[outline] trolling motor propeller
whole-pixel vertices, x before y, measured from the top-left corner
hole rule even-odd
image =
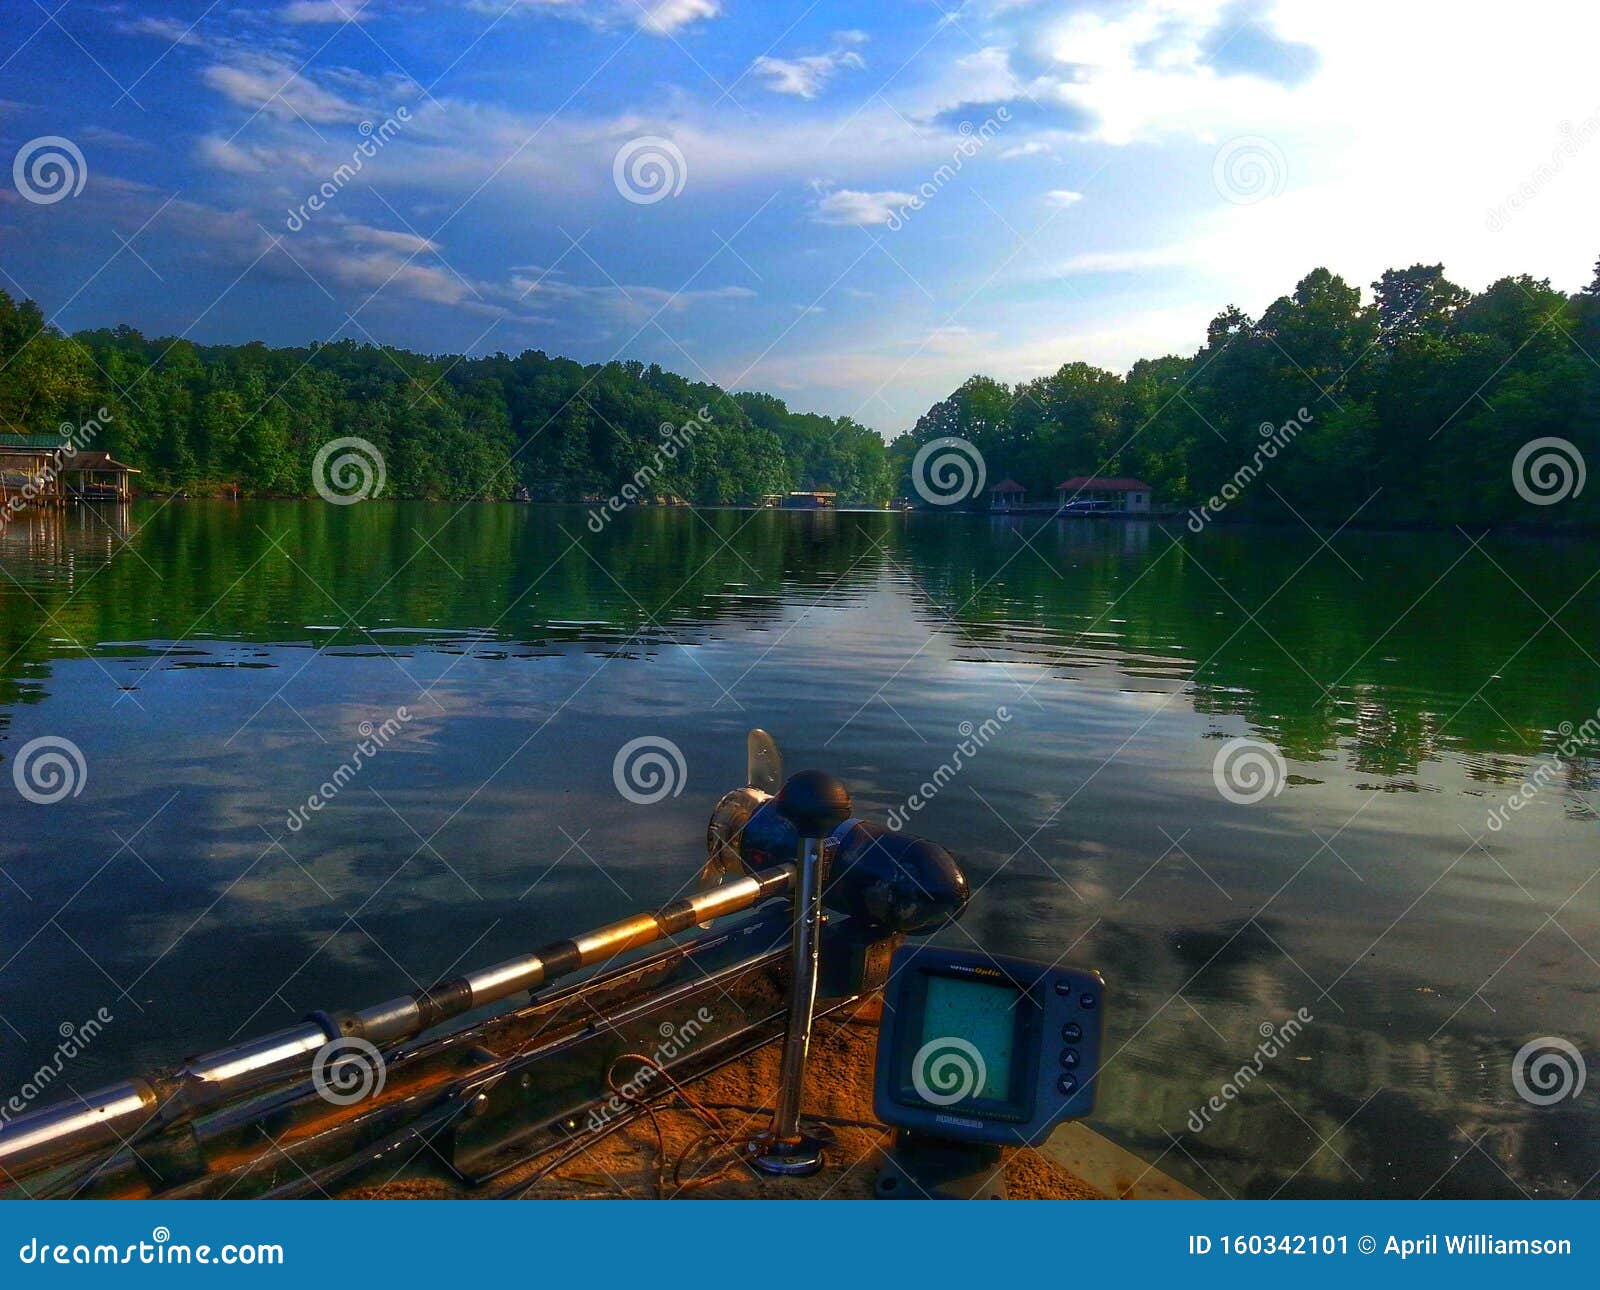
[[[747,766],[746,775],[748,787],[773,795],[778,793],[783,783],[783,764],[781,754],[774,738],[761,728],[752,728],[747,735]]]
[[[778,793],[783,781],[783,766],[781,754],[774,738],[761,728],[752,728],[747,736],[746,787],[728,791],[713,810],[707,833],[707,861],[697,877],[697,890],[705,891],[720,885],[728,875],[742,876],[750,871],[741,854],[743,831],[753,814]],[[786,849],[785,855],[793,855],[792,845]]]

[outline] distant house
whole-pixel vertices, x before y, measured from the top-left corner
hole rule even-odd
[[[1026,504],[1026,491],[1024,487],[1012,479],[1008,478],[989,489],[991,510],[1004,511]]]
[[[1150,486],[1143,481],[1129,477],[1080,476],[1067,479],[1056,487],[1061,507],[1069,512],[1088,513],[1146,513],[1152,508],[1152,494]]]
[[[782,507],[789,509],[822,509],[831,508],[836,505],[837,494],[831,491],[815,490],[792,490],[783,498]]]

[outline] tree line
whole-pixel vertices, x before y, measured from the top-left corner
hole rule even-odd
[[[794,488],[834,489],[845,505],[922,497],[912,470],[918,448],[947,436],[967,440],[981,452],[990,484],[1011,475],[1042,501],[1070,475],[1134,475],[1151,484],[1159,504],[1201,510],[1206,517],[1431,524],[1600,523],[1600,487],[1576,490],[1578,474],[1600,456],[1600,276],[1574,296],[1526,275],[1501,278],[1476,295],[1447,279],[1441,264],[1386,270],[1370,294],[1320,267],[1254,319],[1232,305],[1214,317],[1197,353],[1139,360],[1123,375],[1075,360],[1051,375],[1015,384],[974,375],[890,444],[855,419],[796,412],[769,394],[729,391],[633,361],[587,365],[533,351],[465,359],[344,341],[299,347],[213,346],[146,337],[128,326],[65,335],[48,326],[36,304],[0,293],[0,430],[46,433],[107,411],[111,419],[96,446],[142,469],[145,490],[312,496],[311,461],[329,440],[354,435],[374,444],[385,459],[388,496],[450,500],[510,498],[523,488],[540,500],[607,498],[633,482],[638,493],[710,504],[749,502]],[[1514,476],[1553,468],[1517,457],[1528,443],[1563,439],[1569,479],[1561,506],[1540,505]],[[696,429],[668,459],[658,451],[665,433],[690,424]]]
[[[143,491],[314,497],[312,463],[320,447],[337,438],[356,436],[373,444],[385,461],[385,496],[439,500],[506,500],[524,488],[537,500],[607,498],[631,484],[636,494],[708,504],[750,502],[795,488],[830,488],[847,504],[882,504],[891,489],[886,446],[880,435],[850,418],[799,413],[769,394],[729,392],[635,361],[586,366],[536,351],[478,358],[436,357],[350,341],[273,349],[260,342],[225,347],[146,337],[129,326],[64,335],[47,325],[37,304],[0,293],[0,430],[47,435],[95,416],[106,424],[91,446],[140,468]],[[670,435],[676,448],[668,457],[657,451]]]
[[[1369,298],[1340,276],[1318,267],[1255,319],[1231,305],[1214,317],[1196,354],[1140,360],[1123,376],[1076,361],[1048,376],[1013,385],[976,375],[922,416],[913,430],[890,445],[899,489],[910,492],[916,450],[944,436],[962,437],[980,449],[991,485],[1011,475],[1038,501],[1053,498],[1055,484],[1078,475],[1135,476],[1152,485],[1158,503],[1236,518],[1406,524],[1600,524],[1600,486],[1576,491],[1588,464],[1600,465],[1600,263],[1590,286],[1573,296],[1529,276],[1504,277],[1476,295],[1449,280],[1440,264],[1384,271]],[[1568,445],[1538,448],[1518,462],[1526,445],[1549,437]],[[1518,491],[1514,471],[1535,499]]]

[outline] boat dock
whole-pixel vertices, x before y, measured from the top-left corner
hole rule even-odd
[[[128,502],[132,496],[132,477],[141,471],[114,458],[107,452],[80,448],[68,437],[44,434],[0,434],[0,514],[11,514],[28,507],[60,507],[83,501]]]

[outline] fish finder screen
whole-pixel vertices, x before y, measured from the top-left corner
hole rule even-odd
[[[1017,1024],[1016,1005],[1020,996],[1018,990],[1011,986],[933,973],[927,974],[922,1049],[934,1058],[930,1045],[954,1049],[969,1060],[976,1053],[975,1069],[964,1075],[970,1089],[967,1096],[1005,1102],[1009,1097]],[[965,1041],[973,1052],[948,1042],[953,1039]]]

